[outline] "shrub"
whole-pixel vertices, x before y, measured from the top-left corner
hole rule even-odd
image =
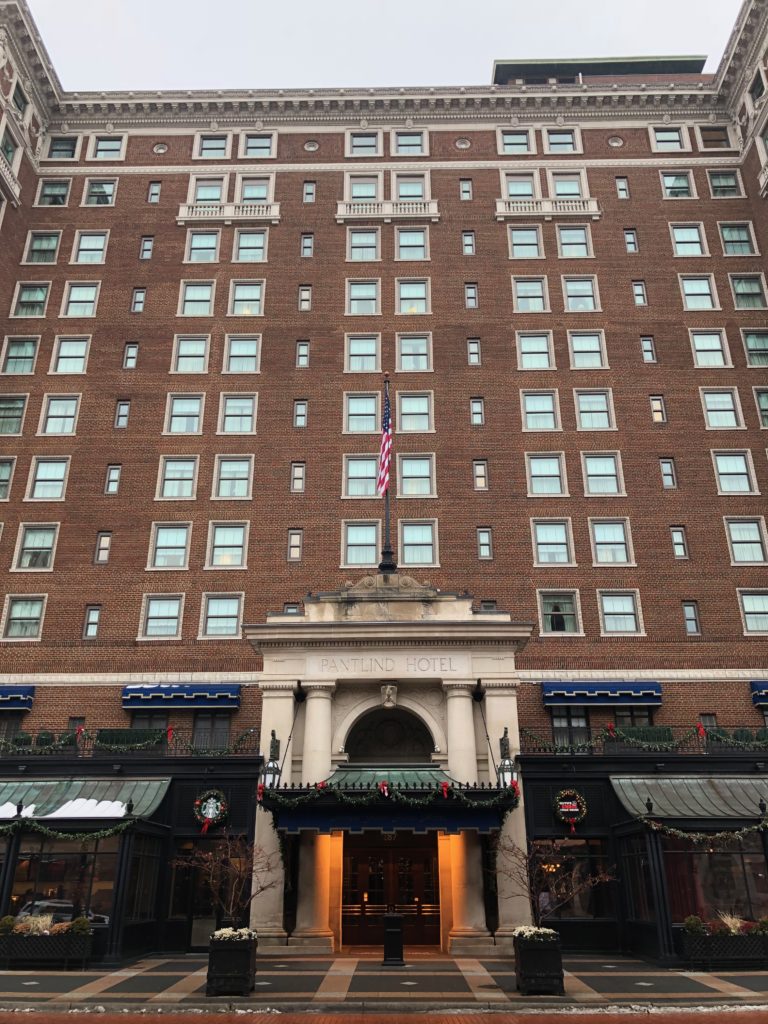
[[[89,921],[86,917],[82,917],[75,918],[69,925],[70,931],[74,934],[79,935],[90,934],[91,930],[91,926]]]
[[[13,916],[8,915],[0,918],[0,935],[7,935],[13,932],[16,920]]]
[[[754,932],[758,934],[768,935],[768,917],[764,917],[759,919],[756,923],[754,928]],[[2,926],[2,921],[0,921],[0,926]]]
[[[52,935],[57,935],[69,933],[72,929],[71,926],[71,922],[59,922],[51,926],[50,933]]]
[[[690,915],[683,921],[684,929],[687,933],[703,935],[707,933],[707,928],[701,917],[694,915]]]
[[[47,748],[53,745],[55,737],[52,732],[46,730],[38,732],[36,739],[36,746],[39,748]]]
[[[731,934],[725,923],[719,919],[714,919],[706,922],[706,930],[709,934],[716,935],[724,935]]]
[[[15,923],[13,929],[13,933],[21,935],[31,934],[30,921],[29,917]]]
[[[35,935],[45,934],[49,933],[53,922],[53,915],[47,914],[48,915],[31,916],[26,919],[27,929],[27,933]]]
[[[734,914],[718,911],[718,918],[724,926],[728,934],[735,935],[741,934],[744,926],[744,919]]]

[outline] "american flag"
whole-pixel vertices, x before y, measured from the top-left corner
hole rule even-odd
[[[385,381],[383,416],[382,420],[382,428],[377,485],[377,493],[382,497],[389,488],[390,476],[390,467],[393,437],[393,433],[391,417],[391,408],[389,394],[389,382]]]

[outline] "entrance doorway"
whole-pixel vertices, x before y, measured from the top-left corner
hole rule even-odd
[[[384,915],[389,909],[403,917],[405,943],[409,945],[440,945],[440,919],[437,841],[436,833],[420,837],[406,832],[370,832],[362,836],[344,835],[342,913],[342,945],[382,945],[384,938]]]

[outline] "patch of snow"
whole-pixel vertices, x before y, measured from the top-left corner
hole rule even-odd
[[[16,815],[16,803],[12,802],[6,802],[0,806],[0,819],[14,818]],[[32,804],[23,806],[22,817],[29,817],[33,815],[35,810],[36,805]]]
[[[76,798],[67,801],[55,810],[43,817],[47,819],[58,818],[122,818],[125,814],[126,805],[121,801],[112,801],[82,798]]]

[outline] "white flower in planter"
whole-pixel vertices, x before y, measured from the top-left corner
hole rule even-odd
[[[215,930],[210,939],[218,941],[243,941],[257,938],[257,933],[249,928],[246,927],[238,929],[230,927]]]
[[[558,937],[559,933],[555,930],[548,928],[524,925],[516,927],[513,931],[513,937],[541,942],[546,942],[555,941]]]

